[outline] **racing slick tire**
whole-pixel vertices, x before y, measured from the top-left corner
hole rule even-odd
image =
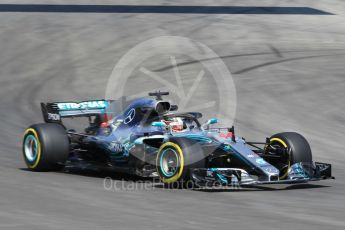
[[[285,149],[285,153],[286,157],[283,157],[278,166],[279,166],[281,172],[280,175],[280,179],[284,179],[288,176],[288,172],[290,168],[293,164],[302,162],[311,163],[312,161],[312,152],[309,144],[305,138],[301,135],[295,132],[283,132],[274,135],[270,137],[269,142],[269,146],[278,146],[283,149]],[[281,167],[282,164],[285,167]]]
[[[185,138],[170,138],[167,142],[163,143],[160,147],[157,154],[156,161],[157,172],[162,182],[167,186],[171,188],[190,188],[195,185],[191,179],[191,169],[196,168],[205,168],[205,156],[203,151],[199,143],[193,140]]]
[[[35,124],[26,129],[24,133],[23,144],[23,153],[24,159],[28,168],[34,171],[48,171],[59,170],[63,168],[66,161],[68,157],[69,151],[69,140],[67,135],[63,126],[59,124],[49,123],[44,123],[40,124]]]

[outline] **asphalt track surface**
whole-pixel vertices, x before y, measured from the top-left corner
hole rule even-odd
[[[344,151],[345,121],[345,4],[342,0],[326,1],[204,1],[101,1],[96,1],[100,6],[87,6],[96,2],[87,1],[23,1],[0,1],[0,4],[0,187],[0,229],[210,229],[345,229],[345,155]],[[79,100],[104,97],[107,80],[116,62],[130,49],[137,44],[150,38],[163,35],[184,36],[206,44],[221,57],[231,72],[236,86],[238,104],[235,124],[238,134],[252,140],[260,140],[274,133],[282,131],[296,131],[302,133],[310,142],[315,160],[332,163],[336,180],[317,182],[308,185],[272,188],[212,191],[168,190],[159,186],[131,189],[137,178],[111,174],[117,186],[124,179],[124,188],[105,190],[102,179],[109,173],[97,173],[83,170],[68,172],[35,173],[26,170],[21,156],[21,138],[23,130],[30,124],[41,122],[39,102],[58,100]],[[150,63],[152,68],[163,74],[169,70],[169,63],[156,62]],[[177,59],[178,65],[193,70],[196,63]]]

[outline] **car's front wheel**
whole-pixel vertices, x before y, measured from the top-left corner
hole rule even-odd
[[[205,168],[205,157],[203,151],[198,142],[185,138],[173,138],[168,141],[162,144],[158,151],[156,159],[157,172],[163,183],[167,185],[175,185],[182,186],[190,182],[190,172],[192,168]]]
[[[280,157],[270,161],[270,163],[277,167],[280,171],[280,179],[286,179],[288,175],[288,171],[293,164],[302,162],[307,163],[312,163],[312,154],[310,146],[306,139],[302,135],[295,132],[283,132],[274,135],[270,137],[269,142],[265,149],[266,154],[275,154]]]

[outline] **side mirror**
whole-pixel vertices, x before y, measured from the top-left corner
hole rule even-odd
[[[218,119],[216,118],[212,118],[210,119],[205,123],[203,124],[201,128],[204,130],[209,129],[209,125],[218,123]]]
[[[212,118],[208,120],[207,123],[208,125],[213,124],[214,124],[218,123],[218,119],[216,118]]]
[[[165,123],[163,122],[152,122],[152,124],[151,125],[155,127],[166,127]]]

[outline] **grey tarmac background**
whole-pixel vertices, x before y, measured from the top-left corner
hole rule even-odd
[[[345,229],[345,191],[345,155],[344,150],[345,118],[345,2],[341,0],[261,1],[100,1],[24,1],[0,1],[0,118],[0,229],[235,229]],[[149,189],[108,191],[103,188],[103,174],[81,172],[75,173],[34,173],[26,170],[21,156],[21,136],[24,129],[32,123],[42,122],[38,102],[53,100],[78,100],[103,97],[107,80],[115,64],[130,48],[147,39],[162,35],[184,36],[206,44],[221,56],[232,73],[236,85],[238,101],[236,124],[238,134],[254,141],[280,131],[296,131],[302,133],[310,142],[315,160],[333,163],[336,180],[313,183],[309,186],[293,186],[287,188],[213,192],[163,189],[158,186]],[[284,8],[242,8],[242,14],[235,14],[239,9],[229,7],[217,12],[211,6],[279,6]],[[75,12],[64,12],[69,6],[60,8],[45,6],[39,9],[27,4],[40,4],[85,5],[80,8],[73,8]],[[171,5],[187,5],[196,6],[182,13]],[[105,4],[95,12],[89,12],[87,4]],[[166,71],[161,63],[157,63],[154,68]],[[125,185],[131,185],[131,178],[125,177]],[[119,183],[122,176],[114,175],[114,181]],[[285,7],[305,7],[292,11]],[[128,5],[119,13],[120,8],[115,5]],[[134,5],[151,5],[144,9]],[[165,6],[160,9],[152,5]],[[187,64],[192,69],[193,63]]]

